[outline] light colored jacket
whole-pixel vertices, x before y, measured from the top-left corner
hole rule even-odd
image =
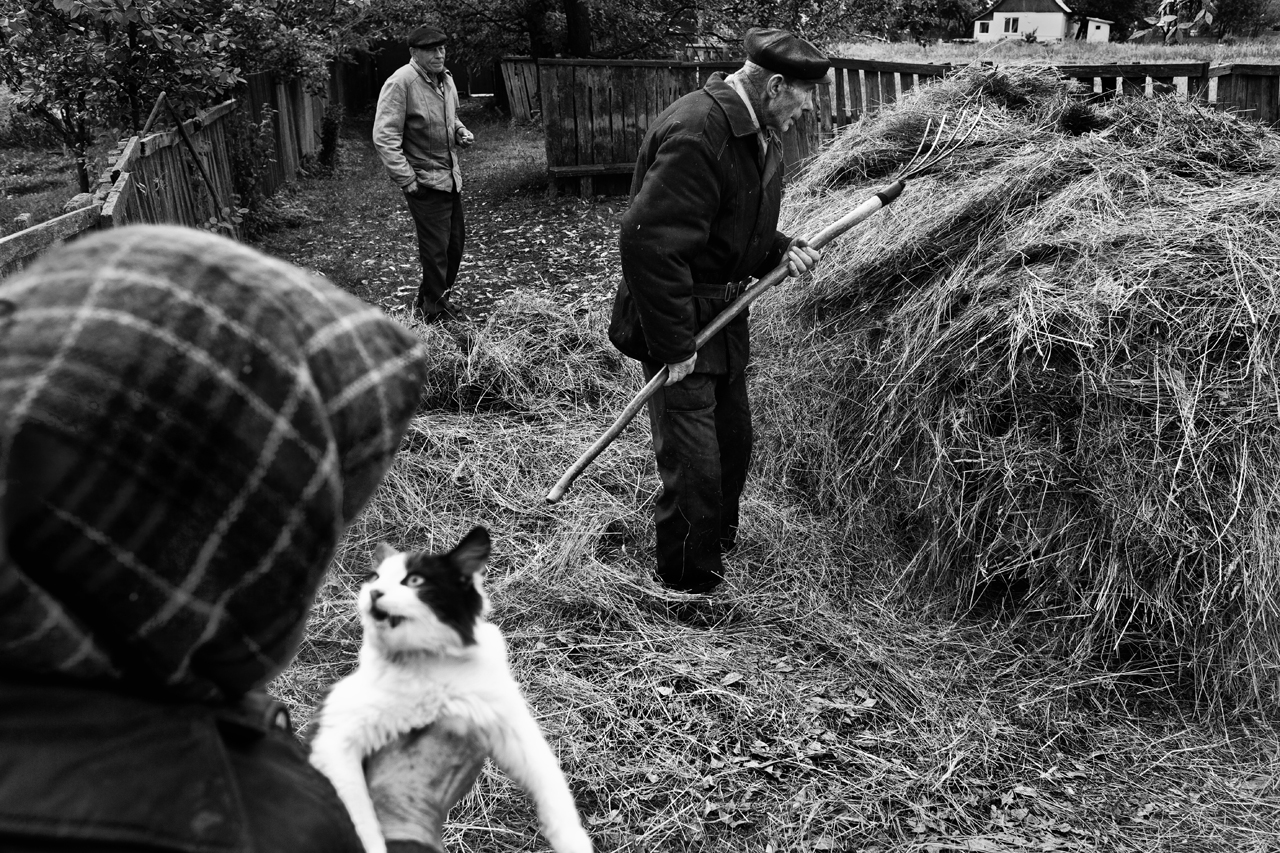
[[[382,87],[376,107],[372,140],[392,181],[403,190],[411,189],[415,180],[427,187],[443,191],[462,190],[462,180],[457,149],[457,133],[465,126],[457,119],[458,93],[451,74],[446,70],[442,73],[443,84],[440,88],[430,79],[434,76],[411,60],[391,75]]]

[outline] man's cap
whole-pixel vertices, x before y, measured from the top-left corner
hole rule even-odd
[[[748,58],[757,65],[790,78],[814,82],[824,79],[831,65],[830,60],[810,43],[782,29],[751,28],[745,33],[744,42]]]
[[[428,26],[420,26],[411,32],[406,40],[409,47],[414,48],[427,48],[446,43],[449,39],[444,32],[436,28]]]

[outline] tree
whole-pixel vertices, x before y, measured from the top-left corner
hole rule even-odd
[[[458,39],[461,50],[475,63],[489,62],[506,55],[554,56],[558,55],[603,58],[657,56],[688,40],[696,32],[699,7],[709,5],[707,0],[444,0],[434,7],[440,25]]]
[[[909,30],[916,33],[959,24],[962,30],[983,0],[744,0],[443,0],[434,6],[436,22],[458,39],[461,54],[476,65],[508,55],[554,56],[561,55],[599,58],[636,58],[666,56],[679,45],[699,40],[736,44],[745,28],[752,25],[780,27],[817,41],[870,32],[887,37]]]
[[[1269,0],[1217,0],[1218,13],[1214,22],[1217,33],[1220,37],[1233,34],[1249,37],[1255,37],[1264,29],[1277,22],[1277,11]]]
[[[408,8],[409,3],[380,0],[360,4],[332,0],[328,16],[297,0],[105,0],[0,0],[0,82],[18,94],[17,107],[51,125],[74,158],[82,191],[89,189],[88,158],[98,134],[108,129],[138,131],[160,92],[184,115],[225,98],[250,73],[267,69],[285,79],[302,78],[318,85],[327,79],[326,61],[334,43],[352,36],[370,16],[369,9]]]
[[[1221,38],[1233,34],[1248,37],[1257,36],[1263,29],[1280,22],[1280,5],[1274,0],[1160,0],[1156,15],[1145,19],[1144,23],[1151,28],[1138,33],[1136,37],[1146,41],[1180,42],[1185,37],[1210,36]]]
[[[75,158],[81,191],[89,190],[88,154],[100,129],[111,126],[137,128],[162,87],[180,104],[201,103],[213,94],[225,91],[240,80],[238,69],[225,62],[231,37],[198,1],[183,0],[0,0],[0,81],[17,93],[17,107],[49,123]]]

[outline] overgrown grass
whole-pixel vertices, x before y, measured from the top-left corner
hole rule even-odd
[[[73,163],[59,152],[36,151],[0,147],[0,237],[60,215],[64,206],[79,190]],[[16,219],[29,214],[26,225]]]
[[[0,87],[0,237],[60,215],[65,204],[80,191],[74,162],[47,124],[17,111],[14,107],[12,94]],[[101,159],[110,149],[111,143],[105,140],[94,152]],[[23,215],[30,215],[25,224],[14,220]]]
[[[25,214],[30,214],[30,224],[39,223],[60,214],[63,206],[79,191],[74,164],[43,126],[28,118],[9,112],[0,104],[0,236],[26,227],[14,222],[15,218]]]

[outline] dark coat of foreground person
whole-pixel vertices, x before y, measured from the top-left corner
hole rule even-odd
[[[319,583],[343,532],[383,478],[416,405],[425,371],[418,339],[375,309],[298,269],[223,238],[185,228],[145,226],[116,229],[74,242],[0,285],[0,849],[8,853],[125,850],[243,853],[360,853],[351,822],[327,779],[311,768],[280,707],[261,688],[294,658]]]
[[[648,400],[657,467],[664,487],[655,507],[657,577],[667,586],[690,593],[710,592],[723,580],[722,554],[735,547],[739,518],[739,500],[746,481],[753,438],[744,371],[750,356],[746,310],[695,354],[695,336],[741,293],[750,278],[763,276],[788,257],[795,275],[810,268],[818,256],[803,240],[792,240],[777,230],[782,194],[783,167],[781,134],[811,105],[814,85],[828,73],[829,62],[815,47],[782,30],[750,29],[744,38],[748,62],[732,76],[714,75],[702,90],[683,96],[657,118],[642,143],[631,187],[631,205],[622,220],[619,239],[623,276],[611,313],[610,339],[621,352],[642,362],[648,380],[667,365],[669,382]]]

